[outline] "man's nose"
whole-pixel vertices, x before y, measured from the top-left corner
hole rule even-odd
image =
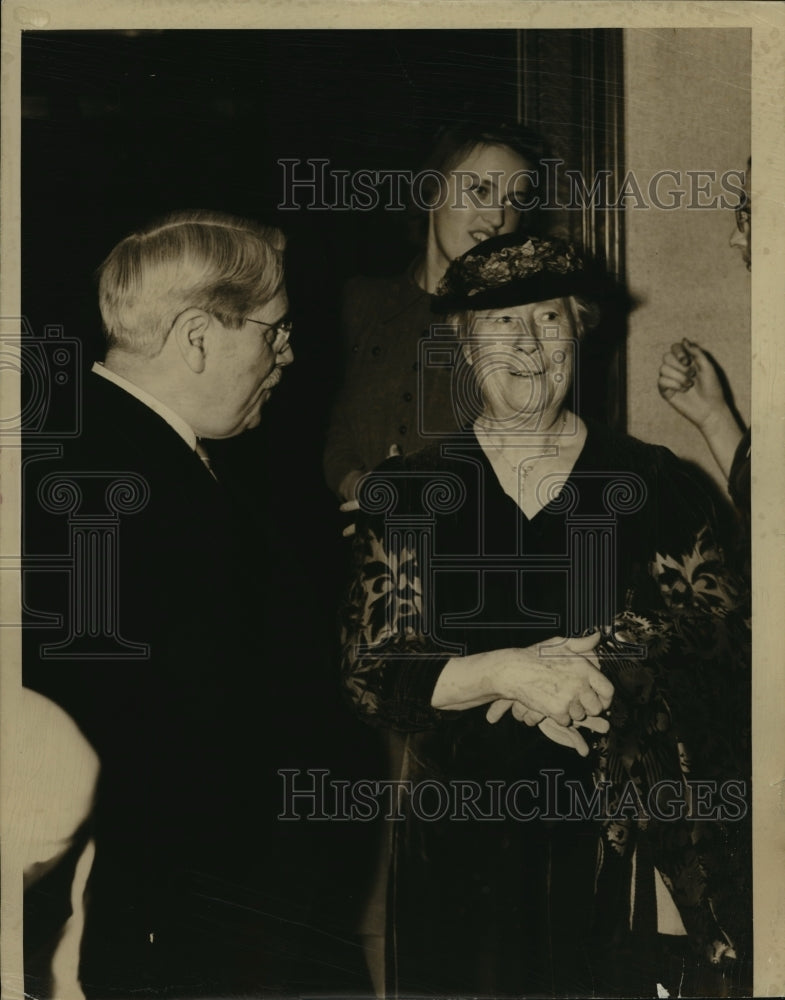
[[[730,247],[734,248],[738,247],[743,249],[747,246],[749,238],[748,233],[739,229],[738,227],[734,227],[729,242]]]
[[[286,346],[284,350],[277,358],[277,364],[282,367],[289,365],[294,362],[294,354],[290,341]]]

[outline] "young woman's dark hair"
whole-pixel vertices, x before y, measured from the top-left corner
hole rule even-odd
[[[514,122],[498,121],[482,121],[466,119],[443,125],[435,134],[429,151],[421,162],[418,174],[422,179],[414,198],[410,200],[408,221],[411,241],[421,246],[426,242],[428,214],[425,206],[436,202],[440,196],[439,177],[446,178],[475,148],[483,146],[504,147],[516,153],[529,164],[529,169],[536,173],[541,162],[551,155],[544,137],[529,127]],[[527,231],[535,231],[534,213],[527,213]]]

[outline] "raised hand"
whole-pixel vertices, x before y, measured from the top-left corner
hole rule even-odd
[[[713,363],[698,345],[684,338],[681,343],[671,345],[670,351],[664,355],[658,378],[658,388],[661,395],[673,408],[697,427],[703,436],[720,468],[726,477],[730,474],[734,455],[742,436],[742,430],[725,397],[722,384]]]
[[[714,415],[727,408],[723,388],[714,365],[698,345],[684,338],[681,342],[672,344],[670,349],[663,357],[658,376],[658,389],[662,397],[682,415],[700,428]]]

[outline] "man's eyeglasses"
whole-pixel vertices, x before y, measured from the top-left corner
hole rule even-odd
[[[265,339],[268,345],[276,355],[284,352],[289,342],[293,326],[291,318],[287,315],[274,324],[246,317],[246,321],[261,325],[267,328],[265,335]]]
[[[744,208],[739,208],[735,210],[735,218],[737,227],[740,232],[743,232],[749,228],[751,217],[749,207]]]

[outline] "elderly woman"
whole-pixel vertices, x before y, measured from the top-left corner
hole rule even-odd
[[[451,260],[490,236],[516,232],[523,219],[531,222],[532,179],[547,152],[544,138],[524,126],[491,119],[453,121],[441,127],[419,175],[422,181],[410,207],[420,251],[401,274],[384,277],[357,276],[348,282],[343,294],[341,328],[345,364],[341,388],[335,400],[327,433],[324,461],[325,480],[343,503],[342,511],[355,508],[358,481],[391,454],[409,454],[429,443],[429,435],[450,433],[456,429],[449,366],[422,364],[431,326],[438,319],[430,310],[430,299]],[[384,893],[387,879],[388,829],[383,835],[376,870],[360,922],[371,974],[378,993],[383,989]],[[403,745],[400,736],[388,730],[384,735],[388,774],[395,780],[400,774]]]
[[[743,625],[732,617],[739,598],[714,541],[712,497],[673,454],[580,419],[572,382],[584,332],[597,321],[598,275],[568,244],[512,235],[488,239],[451,264],[433,306],[450,315],[459,332],[464,363],[456,374],[454,400],[464,430],[405,459],[392,459],[363,481],[356,545],[358,568],[344,620],[344,681],[357,711],[368,723],[408,734],[388,899],[388,992],[392,995],[450,994],[499,996],[652,995],[668,976],[657,942],[690,934],[697,948],[712,960],[734,958],[732,943],[716,921],[710,879],[687,813],[685,770],[703,774],[701,753],[688,763],[688,734],[702,747],[720,716],[711,716],[721,656],[707,653],[710,635],[724,634],[728,675],[742,686],[743,653],[728,653]],[[712,777],[734,768],[719,751],[713,759]],[[710,833],[705,852],[717,849]]]
[[[495,122],[458,121],[442,128],[419,175],[423,178],[416,208],[421,251],[402,274],[391,277],[354,277],[344,289],[341,327],[345,356],[344,379],[329,422],[324,460],[326,483],[343,500],[355,499],[357,481],[392,453],[406,454],[427,444],[427,432],[450,433],[454,428],[449,369],[432,366],[421,369],[420,345],[434,320],[429,301],[451,260],[490,236],[513,233],[526,215],[522,209],[532,200],[532,176],[547,153],[543,138],[525,127]]]

